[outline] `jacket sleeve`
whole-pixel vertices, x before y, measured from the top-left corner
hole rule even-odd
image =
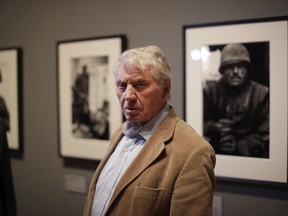
[[[185,216],[212,216],[212,207],[213,195],[215,184],[215,180],[214,169],[216,161],[215,154],[213,148],[209,144],[201,145],[192,153],[183,167],[177,179],[172,197],[170,216],[176,216],[180,215]]]

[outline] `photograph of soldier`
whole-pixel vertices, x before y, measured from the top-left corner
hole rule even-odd
[[[204,125],[203,132],[205,137],[215,149],[216,154],[220,154],[242,156],[252,157],[269,158],[269,42],[245,44],[236,43],[219,46],[209,47],[212,55],[218,53],[220,57],[218,79],[207,79],[204,84],[203,88],[204,112]]]
[[[91,138],[109,140],[109,104],[108,95],[107,74],[108,72],[107,67],[108,57],[85,57],[72,60],[72,69],[73,67],[72,76],[73,77],[72,84],[72,133],[74,137],[81,138]]]

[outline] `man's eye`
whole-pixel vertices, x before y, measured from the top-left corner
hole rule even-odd
[[[125,83],[119,82],[118,84],[117,82],[117,87],[121,90],[125,90],[127,86]]]
[[[138,88],[144,88],[146,86],[144,82],[138,82],[137,85]]]

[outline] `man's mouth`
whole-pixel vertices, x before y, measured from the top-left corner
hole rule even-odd
[[[235,79],[240,79],[242,78],[237,75],[235,75],[230,78]]]
[[[138,109],[129,107],[127,107],[124,109],[126,113],[127,111],[128,113],[138,111]]]

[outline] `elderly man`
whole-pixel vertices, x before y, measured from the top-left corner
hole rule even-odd
[[[265,86],[249,79],[251,71],[251,60],[247,48],[241,44],[228,44],[223,49],[221,53],[221,62],[219,71],[223,75],[219,81],[212,81],[207,83],[204,90],[204,134],[215,150],[217,154],[222,154],[243,156],[256,157],[268,157],[269,143],[269,89]]]
[[[170,68],[162,51],[157,46],[150,46],[126,51],[120,57],[115,68],[116,92],[124,114],[127,120],[119,130],[114,134],[108,151],[99,165],[92,179],[83,216],[113,215],[122,216],[180,216],[197,216],[212,215],[212,203],[215,180],[214,174],[215,156],[213,148],[186,123],[177,116],[174,109],[167,102],[170,96],[171,78]]]

